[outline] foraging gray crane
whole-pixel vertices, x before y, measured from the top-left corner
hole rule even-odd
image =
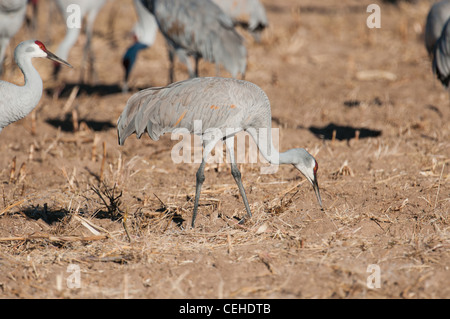
[[[92,36],[94,23],[97,15],[106,2],[106,0],[55,0],[58,7],[63,17],[64,22],[66,26],[66,34],[56,51],[57,55],[66,60],[68,59],[70,49],[71,49],[77,40],[80,32],[80,28],[69,24],[77,22],[74,14],[76,14],[78,9],[80,14],[79,18],[82,19],[86,16],[86,43],[84,48],[81,72],[81,80],[83,77],[83,70],[87,59],[89,59],[90,70],[90,75],[93,76],[94,72],[94,57],[91,46]],[[60,65],[55,63],[53,75],[57,79],[60,69]]]
[[[169,75],[170,82],[174,82],[174,53],[187,66],[190,78],[198,76],[198,63],[200,58],[215,64],[218,71],[221,64],[234,78],[240,73],[244,77],[247,64],[247,51],[245,47],[243,38],[238,34],[230,17],[223,12],[216,4],[209,0],[142,0],[143,4],[155,17],[159,27],[169,46],[169,58],[170,62]],[[192,66],[188,56],[193,56],[195,60],[195,70]]]
[[[444,0],[437,3],[433,4],[427,16],[425,28],[425,45],[429,55],[433,57],[437,40],[440,38],[445,24],[450,17],[450,0]]]
[[[434,73],[447,89],[450,81],[450,23],[449,25],[450,17],[450,0],[444,0],[433,5],[430,10],[427,16],[425,32],[425,44],[428,52],[432,60],[432,68]]]
[[[137,55],[139,51],[147,48],[152,46],[155,41],[158,27],[156,21],[155,17],[145,8],[141,0],[133,0],[138,19],[137,23],[135,24],[133,32],[135,41],[127,50],[122,60],[125,71],[124,83],[122,89],[123,93],[128,91],[128,79],[131,71],[136,61]]]
[[[235,25],[238,25],[249,31],[250,34],[252,35],[256,42],[260,42],[261,33],[268,25],[268,21],[265,9],[262,3],[258,0],[211,0],[216,4],[228,15],[231,17]]]
[[[444,86],[448,88],[450,80],[450,18],[444,26],[441,35],[437,41],[434,51],[432,65],[433,71]]]
[[[3,70],[3,61],[5,56],[6,50],[9,44],[11,38],[18,32],[22,25],[25,18],[26,12],[27,0],[0,0],[0,75]]]
[[[15,61],[24,75],[25,83],[22,87],[5,81],[0,81],[0,132],[6,126],[23,118],[33,110],[39,102],[42,95],[43,83],[39,74],[32,64],[32,58],[47,58],[61,64],[71,67],[68,63],[47,50],[42,42],[33,40],[27,40],[19,44],[14,51],[14,55]]]
[[[312,155],[302,148],[295,148],[279,154],[272,143],[271,130],[271,111],[269,99],[263,90],[251,82],[231,78],[209,77],[201,77],[174,83],[164,87],[149,88],[136,93],[130,97],[124,110],[120,116],[117,123],[119,145],[123,145],[127,137],[136,132],[138,139],[146,130],[151,139],[157,141],[161,135],[182,128],[191,133],[202,135],[204,147],[202,161],[196,175],[196,190],[192,223],[194,228],[198,207],[198,203],[202,185],[205,179],[204,170],[207,158],[217,142],[224,139],[230,155],[231,172],[237,184],[247,212],[247,217],[251,218],[251,212],[241,179],[241,175],[234,158],[234,135],[241,131],[247,131],[256,142],[261,153],[270,164],[293,164],[307,179],[313,186],[318,202],[322,205],[317,179],[318,164]],[[196,132],[194,128],[194,121],[201,121],[201,132]]]

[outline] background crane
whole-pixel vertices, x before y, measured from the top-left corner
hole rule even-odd
[[[450,17],[450,0],[444,0],[439,2],[432,5],[426,19],[425,32],[425,45],[429,55],[433,56],[437,40],[438,40],[442,33],[443,28],[447,21]]]
[[[77,40],[80,32],[80,28],[72,27],[67,24],[67,19],[71,17],[72,11],[67,10],[70,5],[76,5],[80,10],[80,19],[83,19],[86,15],[86,43],[84,48],[81,71],[81,81],[83,81],[83,77],[86,60],[89,60],[89,68],[90,78],[94,77],[94,55],[92,51],[91,45],[94,22],[98,13],[107,1],[105,0],[55,0],[58,7],[63,17],[64,22],[66,26],[66,34],[55,53],[63,59],[68,59],[69,52]],[[55,64],[53,73],[55,78],[57,78],[60,70],[60,64]]]
[[[448,88],[450,77],[450,23],[449,25],[450,17],[450,0],[445,0],[434,4],[431,8],[426,18],[425,34],[425,45],[429,55],[432,59],[432,67],[433,71],[444,86]]]
[[[42,80],[39,74],[32,64],[31,60],[38,57],[50,59],[58,63],[72,67],[67,62],[59,58],[49,51],[46,48],[42,42],[33,40],[29,40],[20,43],[16,48],[14,54],[15,60],[24,75],[25,83],[22,87],[5,81],[0,81],[0,131],[8,125],[21,119],[31,112],[37,105],[42,95],[43,85]]]
[[[170,63],[169,76],[170,82],[174,82],[174,55],[176,54],[182,63],[186,64],[190,78],[198,76],[198,62],[200,58],[216,64],[217,72],[221,64],[234,78],[240,73],[244,78],[246,67],[247,52],[242,37],[236,32],[232,19],[210,0],[142,0],[143,4],[155,17],[159,27],[169,45],[169,57]],[[193,56],[195,60],[195,69],[191,63],[188,56]]]
[[[245,205],[248,217],[251,217],[251,212],[241,179],[241,174],[236,164],[234,154],[234,135],[241,131],[247,131],[253,138],[257,144],[261,153],[270,164],[293,164],[308,180],[314,188],[318,202],[322,206],[317,179],[318,166],[316,160],[303,148],[291,149],[280,154],[272,144],[271,129],[271,111],[269,99],[263,90],[251,82],[229,78],[209,77],[191,79],[174,83],[166,87],[150,88],[136,93],[129,99],[125,108],[118,120],[117,124],[119,144],[123,145],[127,137],[135,132],[138,138],[146,131],[153,140],[157,141],[161,135],[182,128],[188,132],[202,135],[204,146],[202,161],[196,175],[196,191],[192,223],[194,228],[201,188],[205,179],[204,170],[207,158],[217,142],[224,139],[230,155],[231,172],[237,184]],[[195,132],[194,127],[194,121],[201,121],[201,132]]]
[[[0,75],[3,71],[3,63],[7,47],[8,47],[10,40],[18,31],[21,27],[25,18],[27,2],[27,0],[0,0]]]
[[[249,31],[249,32],[257,42],[260,42],[261,37],[261,33],[268,25],[268,21],[265,9],[262,3],[258,0],[211,0],[216,4],[228,15],[231,17],[235,25],[238,25]]]
[[[147,48],[152,46],[155,41],[158,28],[155,17],[146,9],[140,0],[133,0],[138,19],[133,31],[134,37],[135,42],[128,48],[122,60],[125,71],[124,84],[122,88],[124,92],[128,91],[128,81],[130,73],[134,65],[139,51]]]
[[[436,45],[434,50],[432,66],[433,66],[433,71],[444,86],[448,88],[450,80],[450,20],[448,20],[443,29],[440,38],[437,40]]]

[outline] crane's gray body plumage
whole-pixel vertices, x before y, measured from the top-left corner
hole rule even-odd
[[[221,65],[235,78],[239,73],[245,75],[247,53],[243,38],[235,31],[233,22],[230,17],[223,12],[218,6],[209,0],[142,0],[143,4],[154,14],[160,29],[172,50],[171,55],[175,52],[182,62],[186,64],[189,71],[190,77],[198,76],[197,70],[194,71],[187,60],[187,56],[194,56],[197,63],[199,58],[202,58],[209,62]]]
[[[433,56],[437,40],[439,39],[442,33],[443,28],[447,21],[450,17],[450,0],[445,0],[440,2],[439,2],[432,5],[426,19],[425,32],[425,45],[429,55]]]
[[[221,130],[225,136],[226,129],[234,128],[244,130],[250,127],[271,127],[271,113],[269,100],[264,92],[257,86],[252,83],[243,80],[218,78],[206,78],[202,77],[170,84],[166,87],[154,88],[143,90],[134,95],[128,100],[127,105],[118,123],[119,137],[119,144],[123,144],[126,138],[134,133],[139,137],[146,131],[153,140],[158,140],[161,135],[173,131],[178,128],[184,128],[194,134],[194,120],[202,121],[202,133],[209,129],[216,128]]]
[[[268,21],[265,9],[262,3],[258,0],[211,0],[215,3],[228,15],[231,17],[235,25],[239,25],[248,30],[252,35],[256,41],[260,41],[261,32],[268,26]]]
[[[196,192],[192,222],[194,226],[201,189],[204,179],[204,170],[207,158],[215,145],[220,140],[225,140],[230,155],[231,167],[231,172],[237,184],[245,205],[248,218],[252,215],[241,179],[241,175],[235,162],[234,153],[234,135],[240,131],[247,131],[253,138],[257,144],[261,153],[271,164],[292,164],[303,173],[313,186],[320,205],[322,206],[316,175],[317,163],[314,158],[303,148],[296,148],[280,153],[274,148],[271,133],[271,111],[269,99],[263,90],[253,83],[231,78],[201,77],[173,83],[165,87],[151,88],[140,91],[131,96],[117,123],[119,145],[123,145],[127,137],[134,133],[140,138],[146,131],[152,140],[158,140],[161,135],[182,128],[191,133],[203,135],[204,151],[202,161],[196,175]],[[194,121],[201,121],[201,131],[197,132]],[[265,139],[260,139],[260,133],[264,133]]]
[[[11,38],[18,32],[22,25],[25,18],[26,10],[27,0],[0,0],[0,74],[2,73],[3,63],[4,57]]]

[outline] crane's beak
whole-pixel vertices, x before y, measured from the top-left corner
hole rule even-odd
[[[321,198],[319,190],[318,181],[317,183],[317,178],[315,175],[314,182],[313,180],[312,185],[314,189],[318,202],[322,210],[323,210],[323,207]]]
[[[73,67],[69,64],[69,63],[58,57],[49,51],[47,50],[45,51],[47,54],[47,58],[61,64],[63,64],[71,68]]]

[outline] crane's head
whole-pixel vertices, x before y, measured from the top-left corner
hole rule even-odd
[[[69,63],[58,57],[54,54],[47,50],[47,49],[43,43],[37,40],[33,42],[40,50],[44,54],[46,54],[43,57],[47,58],[60,64],[62,64],[72,68],[72,67]]]
[[[122,63],[125,70],[125,82],[129,81],[128,80],[129,75],[136,61],[137,55],[139,51],[148,47],[147,45],[137,41],[137,39],[135,36],[135,40],[134,44],[129,47],[126,52],[124,56],[123,55]]]
[[[294,153],[293,165],[307,178],[307,180],[312,184],[319,204],[322,208],[322,202],[319,190],[318,182],[317,180],[318,164],[314,157],[310,154],[303,148],[293,149]]]
[[[56,62],[60,64],[63,64],[69,67],[73,67],[69,63],[61,59],[52,53],[47,49],[43,43],[37,40],[28,40],[20,43],[17,47],[15,53],[16,62],[18,58],[26,56],[32,58],[39,57],[43,58],[47,58]]]

